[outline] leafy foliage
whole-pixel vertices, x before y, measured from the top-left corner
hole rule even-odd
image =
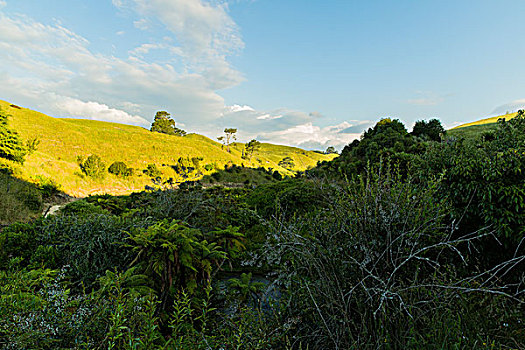
[[[446,132],[441,123],[438,119],[432,119],[427,122],[423,120],[416,121],[411,134],[417,137],[420,137],[424,139],[433,141],[440,142],[442,138]]]
[[[245,144],[245,151],[246,149],[245,157],[246,159],[251,160],[252,156],[260,149],[261,145],[262,144],[258,141],[254,139],[252,139],[252,140]]]
[[[90,177],[96,178],[100,178],[104,177],[106,169],[106,165],[98,155],[92,154],[85,159],[81,158],[78,159],[79,165],[81,169],[84,174]]]
[[[322,179],[300,176],[266,184],[282,174],[272,169],[247,169],[231,164],[208,177],[210,183],[235,181],[234,188],[191,186],[171,187],[124,196],[97,195],[66,205],[57,215],[0,228],[0,348],[215,349],[240,349],[483,348],[521,348],[525,343],[523,297],[523,177],[524,133],[522,116],[511,122],[501,122],[490,136],[470,140],[446,139],[440,144],[409,133],[399,121],[383,120],[348,147],[342,159],[323,165],[316,172]],[[176,170],[194,174],[200,171],[202,160],[190,152],[165,172]],[[281,152],[271,160],[272,164],[287,156],[301,162],[301,153]],[[11,196],[20,190],[13,181],[3,185]],[[243,145],[234,144],[228,157],[235,158]],[[225,163],[214,163],[215,170]]]
[[[499,286],[492,281],[492,271],[469,277],[463,275],[463,265],[471,262],[463,255],[486,238],[487,231],[451,240],[452,228],[446,224],[447,212],[446,201],[439,199],[437,183],[421,186],[379,173],[370,173],[361,181],[326,190],[325,210],[303,216],[299,220],[277,221],[265,257],[279,268],[281,281],[288,291],[289,317],[300,320],[294,330],[295,337],[315,349],[338,348],[418,348],[430,341],[434,344],[447,344],[458,341],[470,348],[490,337],[497,337],[499,332],[497,325],[503,318],[515,331],[519,326],[519,312],[511,316],[486,319],[487,315],[495,316],[490,309],[483,306],[484,301],[496,302],[492,292],[497,293]],[[461,323],[455,321],[458,314],[466,315]],[[481,329],[478,322],[481,317],[486,321]],[[515,267],[511,262],[500,266]],[[451,313],[444,316],[444,310]]]
[[[525,167],[525,118],[521,115],[508,122],[500,121],[492,139],[468,141],[452,141],[431,147],[421,160],[418,166],[419,176],[424,180],[433,174],[442,174],[443,179],[440,194],[449,199],[454,208],[453,215],[458,219],[462,218],[459,228],[464,233],[488,226],[493,228],[501,244],[489,244],[484,247],[483,253],[478,256],[481,264],[490,264],[504,257],[509,257],[518,253],[515,248],[524,237],[525,217],[525,178],[523,174]]]
[[[117,176],[124,177],[128,177],[133,175],[133,169],[128,167],[125,162],[118,161],[111,164],[108,169],[108,172]]]
[[[144,173],[148,176],[152,178],[156,178],[162,176],[162,173],[155,164],[148,164],[146,170],[145,168]]]
[[[158,111],[155,116],[150,130],[153,132],[164,133],[164,134],[180,136],[185,136],[187,131],[180,129],[175,126],[175,121],[171,118],[169,113],[165,111]]]
[[[14,161],[23,164],[27,153],[27,149],[18,134],[14,131],[9,128],[7,124],[7,120],[8,116],[0,110],[0,158],[2,158]]]
[[[236,128],[225,128],[224,131],[225,136],[221,136],[217,138],[217,139],[225,145],[227,149],[227,152],[231,153],[230,146],[232,140],[236,140],[236,136],[237,130]]]
[[[336,154],[337,152],[335,148],[336,147],[330,146],[329,146],[324,153],[327,154]]]

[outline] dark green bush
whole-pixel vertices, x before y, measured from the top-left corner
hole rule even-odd
[[[98,155],[93,154],[88,157],[85,161],[80,160],[80,165],[79,163],[81,169],[84,174],[90,177],[96,178],[100,178],[104,176],[105,172],[105,164],[102,160]]]
[[[120,161],[115,161],[117,162],[112,163],[108,169],[108,172],[117,176],[124,177],[128,177],[133,175],[133,169],[128,167],[125,163]]]
[[[161,171],[157,168],[156,164],[148,164],[146,170],[145,168],[144,173],[149,177],[154,178],[161,177],[162,175]]]
[[[129,251],[121,246],[128,232],[135,227],[144,227],[142,220],[124,219],[111,215],[90,213],[90,215],[61,215],[49,217],[44,221],[39,239],[39,246],[55,246],[60,255],[56,258],[58,266],[70,265],[68,274],[76,287],[82,284],[87,287],[92,285],[96,279],[105,274],[105,270],[124,270],[130,263]]]
[[[479,245],[487,231],[456,239],[452,238],[453,227],[447,224],[448,210],[445,200],[440,200],[437,193],[439,182],[422,186],[380,174],[370,174],[360,182],[347,184],[338,188],[323,188],[326,200],[324,209],[284,223],[280,217],[271,235],[271,243],[263,256],[280,269],[280,280],[287,288],[288,318],[300,320],[293,329],[294,338],[313,349],[345,349],[378,348],[407,349],[434,348],[452,344],[474,349],[489,338],[501,346],[513,346],[517,340],[511,339],[520,326],[519,313],[491,318],[499,313],[494,303],[506,302],[505,310],[512,310],[511,304],[520,307],[512,297],[497,302],[495,297],[502,286],[493,280],[490,272],[467,276],[463,275],[463,265],[471,263],[468,252]],[[502,319],[509,325],[506,329],[498,326]],[[514,267],[511,262],[504,265],[505,269]],[[518,342],[525,341],[522,333]]]
[[[284,215],[289,218],[295,214],[315,211],[323,202],[323,192],[311,181],[306,181],[303,179],[289,179],[280,182],[259,186],[249,193],[246,200],[249,206],[265,218],[270,218],[274,215]]]
[[[496,261],[513,256],[525,234],[525,168],[525,117],[519,116],[508,122],[500,121],[490,140],[476,139],[471,141],[453,140],[430,147],[414,169],[423,182],[437,174],[442,174],[443,179],[440,187],[439,196],[448,198],[453,206],[453,216],[459,221],[459,228],[462,233],[471,232],[486,226],[492,227],[501,244],[488,244],[478,258],[484,263],[490,264]]]
[[[80,217],[84,217],[89,216],[96,214],[107,214],[107,211],[96,205],[87,201],[83,200],[79,200],[68,204],[61,208],[60,213],[64,215],[75,215]]]
[[[15,223],[3,229],[0,233],[0,269],[7,269],[11,259],[16,258],[20,259],[21,266],[26,266],[30,265],[32,261],[32,257],[38,246],[38,240],[37,238],[40,231],[34,223]]]

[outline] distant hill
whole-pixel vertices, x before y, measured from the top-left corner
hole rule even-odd
[[[315,166],[318,161],[330,160],[338,155],[327,155],[292,147],[263,143],[260,149],[250,160],[242,159],[243,143],[236,143],[231,146],[231,154],[219,143],[199,134],[189,134],[183,137],[154,133],[142,127],[91,120],[56,118],[25,108],[18,107],[8,102],[0,101],[0,108],[9,115],[9,126],[18,132],[25,141],[36,137],[40,142],[35,153],[26,158],[26,162],[18,171],[18,176],[25,180],[35,181],[39,178],[51,179],[57,182],[65,193],[75,196],[104,193],[115,194],[124,194],[141,190],[147,185],[151,185],[151,179],[141,172],[150,164],[156,164],[165,178],[181,178],[173,168],[180,157],[202,157],[201,166],[213,165],[214,170],[204,171],[204,174],[210,174],[217,170],[223,170],[225,165],[230,164],[254,168],[271,168],[285,174],[293,174],[277,164],[285,157],[291,157],[294,161],[293,171],[302,171]],[[127,179],[119,178],[110,174],[99,180],[82,176],[76,157],[86,157],[92,154],[98,154],[107,166],[116,161],[122,161],[135,170],[135,175]]]
[[[504,118],[507,121],[517,116],[517,112],[515,113],[511,113],[499,116],[491,117],[468,123],[462,124],[451,129],[447,131],[449,136],[469,138],[474,138],[484,132],[492,131],[496,129],[498,119]]]

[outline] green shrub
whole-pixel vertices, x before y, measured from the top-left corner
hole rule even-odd
[[[148,177],[155,178],[160,177],[162,176],[162,172],[157,168],[156,164],[148,164],[146,170],[145,168],[144,172]]]
[[[287,287],[288,316],[300,320],[293,332],[296,339],[316,349],[407,348],[438,348],[445,344],[460,344],[466,348],[475,348],[488,339],[496,340],[501,347],[513,346],[512,336],[519,327],[519,314],[490,318],[501,312],[494,303],[501,285],[493,279],[493,270],[472,276],[464,275],[464,264],[470,263],[469,254],[489,234],[488,230],[456,239],[452,238],[453,228],[447,224],[448,207],[445,201],[438,199],[439,182],[422,186],[378,173],[372,174],[358,182],[332,188],[323,188],[326,204],[323,210],[284,222],[280,218],[270,236],[272,242],[262,255],[279,267],[281,283]],[[512,297],[503,297],[506,311],[518,306]],[[497,325],[503,318],[510,326],[506,329]],[[513,262],[498,266],[502,269],[513,269]],[[516,341],[523,342],[523,334]]]
[[[453,216],[459,221],[459,229],[461,233],[473,232],[483,227],[491,226],[501,244],[489,243],[478,256],[480,263],[490,265],[497,261],[513,256],[525,234],[525,169],[525,117],[521,114],[508,122],[500,121],[491,138],[468,140],[450,140],[444,143],[432,145],[424,155],[415,168],[417,174],[423,182],[437,174],[442,174],[442,184],[438,195],[448,198],[453,206]]]
[[[79,200],[68,204],[61,208],[60,213],[64,215],[75,215],[80,217],[84,217],[89,216],[95,214],[107,214],[107,211],[96,205],[85,200]]]
[[[117,176],[126,177],[132,176],[133,174],[133,169],[128,167],[125,163],[120,161],[115,161],[117,162],[112,163],[108,169],[108,172]]]
[[[3,249],[0,249],[0,269],[7,269],[9,261],[13,258],[17,258],[20,259],[20,265],[25,266],[31,265],[32,257],[38,246],[37,236],[39,231],[35,224],[15,223],[3,229],[0,233],[0,245]]]
[[[309,212],[313,212],[323,204],[323,198],[322,191],[312,182],[301,179],[289,179],[280,182],[259,186],[249,193],[246,200],[249,206],[265,218],[270,218],[274,215],[285,215],[285,217],[290,217],[296,214]]]
[[[123,270],[128,267],[130,260],[129,251],[121,246],[125,239],[126,233],[135,227],[140,228],[145,224],[141,221],[136,219],[122,219],[112,215],[92,213],[82,216],[76,214],[51,216],[43,222],[40,236],[38,237],[39,245],[46,246],[54,246],[59,253],[57,260],[58,266],[70,265],[68,275],[76,287],[83,285],[87,287],[92,286],[96,279],[105,274],[105,270]]]
[[[93,306],[85,295],[71,296],[64,273],[46,269],[36,269],[31,271],[20,270],[0,271],[0,325],[0,347],[7,349],[54,349],[77,348],[80,344],[91,349],[94,344],[90,344],[93,338],[91,318]]]
[[[59,193],[61,189],[61,186],[54,180],[50,178],[40,175],[36,175],[33,180],[38,188],[42,194],[42,197],[45,199],[49,198]]]
[[[80,165],[79,163],[81,169],[84,174],[90,177],[96,178],[100,178],[104,176],[105,172],[105,164],[102,160],[98,155],[92,154],[94,155],[90,155],[84,162],[80,157]]]

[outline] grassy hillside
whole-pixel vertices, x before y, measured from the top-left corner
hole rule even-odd
[[[452,130],[471,126],[480,125],[490,124],[497,123],[498,119],[504,118],[507,121],[515,117],[516,117],[517,113],[510,113],[508,114],[502,115],[483,119],[476,121],[463,124],[453,128]]]
[[[479,135],[484,132],[488,132],[496,130],[498,118],[499,119],[503,118],[507,121],[516,117],[517,113],[511,113],[503,115],[487,118],[476,121],[463,124],[453,128],[447,131],[449,136],[459,137],[463,137],[467,139],[475,138]]]
[[[37,137],[40,142],[35,153],[27,157],[25,164],[18,173],[21,178],[34,182],[39,177],[52,179],[58,183],[63,191],[70,195],[79,196],[100,193],[123,194],[144,189],[145,185],[151,185],[151,179],[141,173],[152,162],[162,171],[164,177],[178,180],[178,175],[172,168],[180,157],[202,157],[201,165],[212,164],[215,169],[222,169],[229,163],[251,167],[259,167],[272,168],[285,174],[290,172],[278,166],[278,162],[287,155],[295,160],[295,170],[299,171],[315,166],[318,161],[333,159],[334,155],[325,155],[292,147],[264,144],[250,161],[241,158],[243,144],[238,143],[233,146],[230,154],[218,143],[202,135],[192,134],[182,137],[153,133],[143,128],[135,126],[91,120],[54,118],[32,110],[18,107],[4,101],[0,101],[0,108],[11,116],[9,120],[10,127],[18,132],[25,141]],[[109,174],[103,179],[94,179],[82,176],[77,160],[78,156],[85,157],[92,154],[98,154],[108,166],[115,161],[122,161],[135,170],[135,175],[127,179],[119,178]]]

